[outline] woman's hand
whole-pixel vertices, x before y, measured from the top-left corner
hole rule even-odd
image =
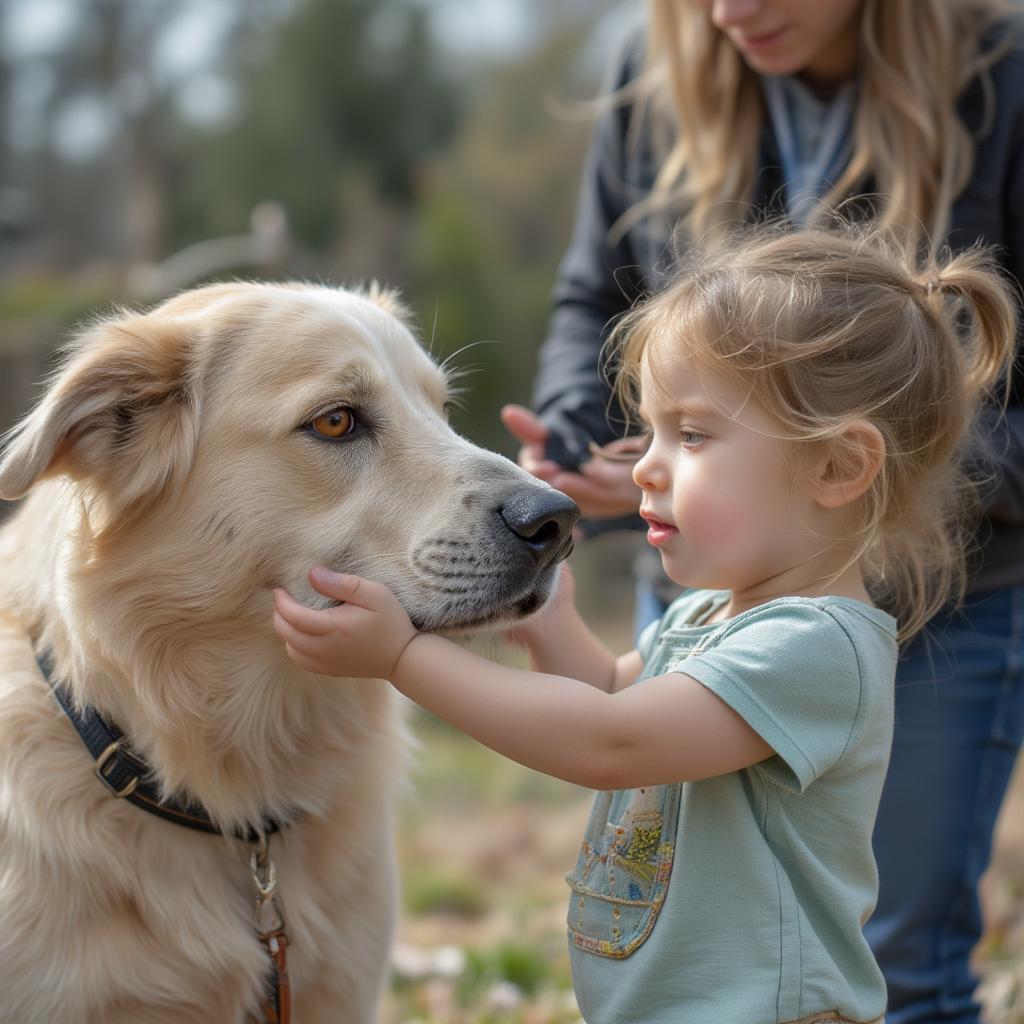
[[[543,448],[549,432],[537,416],[523,406],[507,405],[500,412],[505,428],[522,444],[518,457],[520,467],[576,500],[585,519],[615,518],[638,512],[642,493],[632,480],[632,466],[641,453],[641,441],[636,438],[625,438],[592,449],[593,457],[583,464],[578,473],[567,470],[545,456]]]
[[[318,566],[309,571],[309,581],[320,594],[345,603],[325,609],[312,609],[298,602],[283,588],[274,588],[274,630],[284,640],[289,657],[302,668],[318,674],[349,677],[390,678],[404,650],[418,634],[405,611],[392,592],[383,584],[356,576],[339,574]]]
[[[502,407],[500,414],[503,425],[522,446],[518,454],[518,464],[532,475],[550,483],[553,477],[567,472],[555,462],[546,458],[545,445],[550,431],[533,412],[521,405],[509,404]]]

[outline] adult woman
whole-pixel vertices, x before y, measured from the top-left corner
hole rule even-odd
[[[924,245],[965,248],[979,241],[999,246],[1001,266],[1016,281],[1024,280],[1024,52],[1016,36],[1021,4],[991,0],[651,0],[646,36],[633,39],[614,66],[614,103],[600,122],[584,173],[575,233],[560,270],[550,331],[541,352],[535,399],[539,418],[516,406],[504,410],[505,424],[522,443],[521,464],[576,498],[589,518],[605,521],[634,512],[638,501],[626,467],[606,457],[622,428],[599,372],[599,353],[610,326],[641,293],[657,290],[672,261],[670,240],[726,232],[729,224],[754,216],[788,217],[798,229],[835,204],[908,231]],[[989,858],[992,832],[1024,727],[1024,373],[1018,363],[1005,416],[993,411],[987,421],[997,458],[977,539],[980,549],[963,612],[942,617],[904,651],[897,675],[896,742],[874,839],[881,881],[879,906],[866,931],[886,976],[890,997],[889,1024],[978,1021],[967,957],[982,930],[976,884]],[[656,606],[669,596],[651,576]]]

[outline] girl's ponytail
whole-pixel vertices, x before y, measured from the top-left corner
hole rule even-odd
[[[931,265],[917,278],[927,300],[941,304],[946,315],[951,317],[959,335],[966,333],[964,352],[966,363],[965,384],[972,402],[991,392],[1005,374],[1005,389],[1009,390],[1009,375],[1006,371],[1011,363],[1017,332],[1017,305],[990,251],[976,246],[950,258],[943,266]],[[969,329],[963,322],[968,317]]]

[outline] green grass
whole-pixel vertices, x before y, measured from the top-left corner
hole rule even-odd
[[[585,790],[548,778],[500,757],[418,709],[411,724],[420,744],[410,785],[399,809],[399,841],[403,902],[399,941],[429,954],[452,945],[461,951],[466,966],[456,976],[394,977],[381,1024],[579,1024],[572,993],[564,921],[564,873],[570,866],[580,826],[576,823],[590,798]],[[565,853],[551,836],[570,835]]]
[[[439,810],[455,810],[463,813],[477,809],[485,812],[488,807],[520,804],[556,807],[575,803],[580,799],[581,789],[510,762],[417,708],[413,714],[413,730],[423,746],[415,761],[412,778],[415,795],[406,810],[416,818],[426,813],[435,813]]]
[[[491,904],[482,885],[478,881],[444,867],[428,863],[419,865],[413,864],[406,869],[403,880],[404,905],[406,913],[414,917],[432,914],[447,914],[471,920],[479,919],[489,911]]]

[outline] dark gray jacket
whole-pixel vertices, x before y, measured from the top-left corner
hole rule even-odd
[[[658,167],[648,138],[641,133],[636,141],[629,138],[630,105],[611,108],[598,124],[583,173],[574,232],[559,271],[548,335],[541,348],[534,397],[535,409],[551,431],[548,454],[569,467],[586,460],[588,440],[602,444],[621,434],[622,418],[599,368],[599,355],[612,323],[640,297],[657,290],[671,271],[667,227],[649,218],[616,239],[609,232],[622,214],[650,191]],[[997,247],[1000,264],[1018,288],[1024,279],[1024,49],[1023,45],[1003,58],[990,72],[994,109],[987,111],[983,83],[977,80],[966,89],[958,104],[959,115],[978,142],[971,179],[953,206],[948,244],[956,251],[980,241]],[[973,589],[1024,584],[1024,363],[1019,355],[1013,373],[1011,401],[1005,415],[987,414],[994,442],[996,483],[988,489]],[[752,215],[782,218],[785,214],[782,192],[783,181],[776,143],[767,120],[762,135],[760,171],[752,193]],[[612,87],[617,89],[638,75],[643,57],[641,37],[630,40],[614,67]]]

